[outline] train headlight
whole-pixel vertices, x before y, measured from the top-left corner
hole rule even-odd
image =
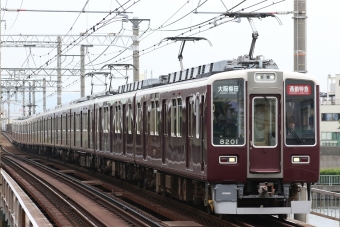
[[[274,73],[255,73],[255,81],[258,82],[272,82],[276,81],[276,74]]]
[[[308,156],[292,156],[292,160],[291,158],[293,164],[306,164],[310,163],[310,157]]]
[[[219,156],[219,163],[222,164],[237,164],[237,156]]]

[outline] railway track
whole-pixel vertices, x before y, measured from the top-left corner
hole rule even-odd
[[[3,154],[2,159],[3,168],[33,197],[49,216],[57,226],[163,226],[160,221],[154,218],[142,211],[129,205],[129,204],[116,201],[112,197],[93,189],[87,185],[65,174],[59,172],[32,160],[17,155]]]
[[[79,167],[67,165],[64,163],[58,162],[54,160],[43,160],[41,156],[39,158],[43,164],[56,168],[58,173],[59,171],[70,172],[77,178],[72,178],[65,174],[60,178],[64,177],[69,178],[73,181],[97,182],[100,188],[95,189],[94,186],[86,186],[92,190],[102,191],[105,190],[104,196],[105,194],[108,198],[108,192],[114,192],[110,194],[120,195],[127,202],[132,202],[143,208],[147,212],[157,213],[169,221],[163,221],[162,226],[173,226],[174,221],[181,222],[186,222],[197,223],[203,226],[255,226],[311,226],[311,225],[300,223],[294,223],[291,221],[282,220],[269,215],[263,216],[252,215],[240,216],[236,215],[220,216],[209,215],[205,212],[178,201],[161,196],[146,190],[142,190],[136,186],[130,184],[117,179],[89,171]],[[102,206],[106,206],[107,201],[103,200],[101,204]],[[98,200],[100,197],[93,194],[91,196]],[[119,205],[126,209],[127,205]],[[72,171],[67,171],[71,169],[72,167]],[[43,165],[40,162],[39,165]]]

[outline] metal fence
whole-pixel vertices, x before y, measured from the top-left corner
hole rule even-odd
[[[319,181],[315,184],[322,185],[340,185],[340,175],[320,175],[319,177]]]
[[[336,193],[318,189],[313,188],[312,190],[311,188],[312,208],[311,214],[317,215],[323,217],[335,220],[340,221],[340,193]]]

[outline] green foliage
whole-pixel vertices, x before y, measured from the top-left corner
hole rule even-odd
[[[327,169],[321,169],[320,171],[320,175],[340,175],[340,168],[331,168]]]

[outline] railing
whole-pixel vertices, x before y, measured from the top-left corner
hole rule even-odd
[[[319,177],[319,181],[315,184],[322,185],[340,185],[340,175],[320,175]]]
[[[340,193],[336,193],[318,189],[312,188],[311,191],[312,205],[312,209],[311,214],[317,215],[323,217],[335,220],[340,221],[340,209],[339,211],[340,203]]]
[[[331,100],[333,99],[328,100],[325,98],[323,99],[321,99],[320,102],[321,105],[340,105],[340,101],[339,99],[335,99]]]

